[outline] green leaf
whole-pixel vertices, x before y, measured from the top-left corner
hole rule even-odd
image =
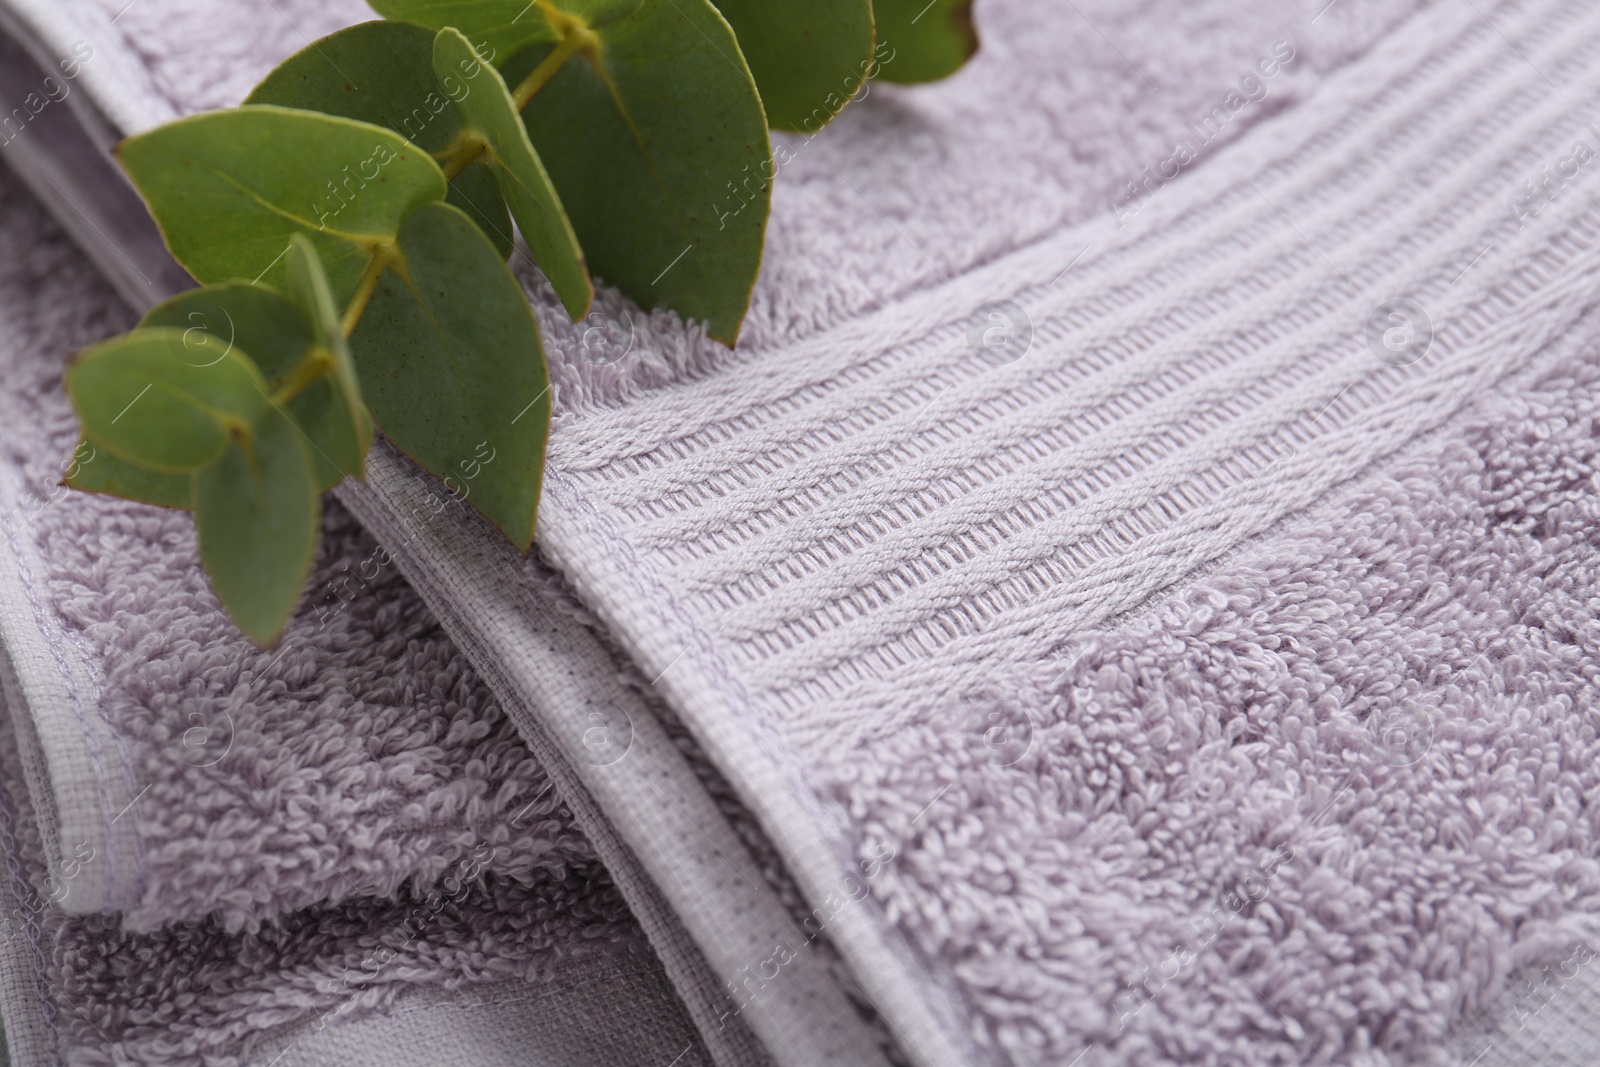
[[[972,0],[879,0],[873,0],[880,59],[879,76],[888,81],[900,83],[917,83],[937,80],[956,72],[980,46],[971,15]]]
[[[391,131],[349,119],[272,106],[253,105],[180,119],[122,142],[118,154],[154,216],[173,255],[204,285],[245,278],[281,288],[289,237],[304,232],[317,247],[337,301],[348,301],[376,248],[392,240],[401,218],[416,204],[443,199],[447,188],[441,171],[425,152]]]
[[[211,463],[227,446],[230,430],[253,423],[266,405],[262,379],[249,359],[214,334],[173,329],[141,329],[95,346],[82,354],[67,371],[66,387],[91,443],[119,457],[157,471],[188,472]]]
[[[510,214],[493,171],[486,163],[480,160],[469,165],[450,182],[447,202],[463,210],[488,237],[503,260],[509,258],[515,247]]]
[[[319,498],[303,436],[279,410],[268,406],[250,428],[231,437],[221,456],[192,476],[200,558],[223,605],[240,629],[260,644],[275,642],[292,611],[311,567],[318,531]]]
[[[490,62],[504,61],[522,49],[537,42],[556,42],[560,36],[542,12],[549,5],[520,0],[369,0],[369,6],[386,18],[419,24],[435,30],[451,27],[458,29],[476,44]],[[583,18],[590,26],[598,27],[627,18],[640,6],[640,0],[570,0],[561,6]]]
[[[448,27],[456,28],[465,34],[493,59],[505,58],[535,42],[556,40],[557,36],[535,5],[527,0],[369,0],[369,6],[385,18],[418,24],[436,31]]]
[[[339,314],[335,306],[329,285],[313,246],[304,235],[296,235],[292,240],[287,266],[288,295],[310,321],[319,346],[315,357],[332,361],[331,378],[313,383],[290,400],[291,416],[300,421],[292,406],[317,385],[326,385],[337,402],[333,416],[342,413],[328,439],[335,449],[326,459],[340,467],[352,477],[363,478],[365,456],[372,440],[371,418],[363,403],[357,376]]]
[[[438,32],[434,45],[433,66],[441,81],[468,68],[481,68],[477,84],[458,102],[471,130],[483,143],[483,157],[494,173],[505,200],[537,262],[562,301],[573,321],[581,321],[587,313],[594,291],[572,225],[521,120],[508,88],[494,68],[480,64],[469,40],[456,30],[447,28]]]
[[[99,493],[159,506],[187,510],[192,508],[192,476],[187,474],[153,471],[122,459],[105,450],[93,448],[92,443],[84,441],[74,455],[82,455],[86,444],[90,451],[84,458],[76,460],[63,479],[64,484],[76,490]]]
[[[204,337],[220,342],[224,348],[245,353],[269,386],[287,376],[300,362],[314,342],[311,326],[303,313],[282,295],[264,288],[241,283],[188,290],[152,308],[140,322],[140,328],[179,330],[191,344]]]
[[[591,28],[596,41],[565,64],[524,109],[524,120],[571,220],[592,272],[647,307],[670,307],[686,319],[707,322],[712,338],[734,344],[759,267],[770,198],[772,163],[762,107],[730,27],[707,0],[645,0],[630,18]],[[506,67],[507,82],[514,84],[552,50],[542,44],[527,49]],[[576,15],[579,4],[562,5]]]
[[[307,316],[288,298],[261,287],[235,283],[187,291],[157,306],[144,317],[141,327],[166,327],[183,331],[186,339],[208,334],[255,362],[269,394],[317,350],[317,337]],[[365,450],[360,441],[370,443],[370,422],[365,423],[365,438],[359,436],[332,376],[313,382],[285,405],[285,410],[310,439],[320,488],[337,486],[347,472],[358,475]]]
[[[377,422],[397,447],[452,486],[497,525],[524,552],[531,546],[550,416],[549,384],[536,322],[522,290],[486,239],[458,209],[440,203],[418,207],[405,218],[398,237],[398,258],[380,280],[350,342],[365,394]]]
[[[755,80],[771,128],[810,133],[820,129],[854,96],[870,73],[874,34],[871,0],[808,0],[804,4],[771,0],[713,0],[732,28]]]
[[[455,101],[474,91],[482,73],[477,65],[436,78],[433,65],[434,33],[420,26],[376,21],[349,27],[313,43],[280,64],[248,96],[245,103],[276,105],[342,116],[384,127],[410,140],[437,159],[444,159],[463,130],[463,119]],[[485,162],[468,166],[450,182],[448,201],[465,210],[506,256],[513,248],[511,224],[496,179]]]

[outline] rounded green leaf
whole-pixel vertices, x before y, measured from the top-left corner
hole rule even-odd
[[[558,3],[553,0],[539,0],[539,6],[548,12],[558,10],[580,18],[590,28],[599,29],[631,17],[642,7],[642,0],[562,0]]]
[[[122,142],[119,157],[151,210],[174,257],[205,285],[240,279],[281,287],[289,237],[304,232],[316,246],[337,300],[348,300],[376,247],[392,239],[405,212],[418,204],[443,199],[447,183],[429,155],[396,133],[364,122],[274,106],[253,105],[180,119]]]
[[[814,132],[827,123],[858,91],[871,73],[874,32],[871,0],[809,0],[805,3],[787,3],[770,0],[713,0],[732,28],[752,73],[771,128],[799,132]]]
[[[971,15],[972,0],[873,0],[879,55],[878,75],[888,81],[900,83],[918,83],[936,80],[954,73],[976,52],[979,44]]]
[[[435,31],[447,27],[454,27],[467,35],[492,60],[505,58],[535,42],[556,40],[556,35],[535,4],[527,0],[369,0],[369,6],[384,18],[418,24]]]
[[[83,442],[75,455],[85,457],[76,461],[63,478],[64,484],[76,490],[99,493],[159,506],[187,510],[192,507],[192,476],[188,474],[154,471],[122,459],[105,450],[92,448],[92,442]],[[85,453],[84,444],[90,445]]]
[[[438,32],[434,45],[433,65],[441,81],[470,68],[478,70],[477,83],[458,102],[469,129],[483,141],[483,159],[493,171],[505,200],[537,262],[575,322],[586,316],[594,292],[576,236],[543,164],[532,145],[505,83],[495,69],[479,62],[470,42],[459,31],[447,28]]]
[[[324,458],[339,465],[352,477],[363,477],[365,455],[372,441],[371,420],[362,400],[358,379],[338,311],[334,303],[327,279],[313,246],[303,234],[292,238],[287,267],[287,285],[289,296],[310,321],[319,347],[317,357],[332,360],[332,376],[326,382],[339,410],[329,412],[336,417],[338,432],[334,435],[336,454]],[[293,399],[298,400],[309,391],[309,387]]]
[[[141,328],[179,330],[191,342],[206,336],[247,355],[269,387],[290,373],[301,361],[316,339],[307,317],[293,303],[277,292],[241,282],[184,291],[151,309],[140,322]]]
[[[446,202],[463,210],[485,234],[496,248],[502,259],[507,259],[515,249],[511,217],[494,173],[485,161],[479,160],[469,165],[451,181]]]
[[[502,62],[529,45],[539,42],[555,42],[561,36],[542,12],[549,5],[528,0],[369,0],[369,6],[385,18],[414,23],[436,30],[451,27],[463,32],[491,62]],[[569,0],[560,6],[582,18],[590,27],[598,27],[629,17],[640,5],[640,0]]]
[[[594,274],[647,307],[670,307],[686,319],[706,322],[711,336],[730,345],[735,342],[759,268],[770,199],[772,164],[763,109],[730,27],[707,0],[645,0],[631,17],[593,28],[597,45],[571,58],[522,112],[532,140],[553,181]],[[506,67],[507,81],[513,85],[552,50],[542,43],[526,50]]]
[[[398,259],[382,277],[350,342],[367,401],[378,424],[396,446],[448,484],[497,524],[523,552],[531,546],[549,423],[549,384],[536,322],[521,288],[485,238],[458,209],[440,203],[420,206],[407,216],[398,235]]]
[[[349,27],[313,43],[280,64],[248,96],[245,103],[275,105],[342,116],[384,127],[410,140],[438,160],[444,158],[461,134],[464,123],[455,101],[472,92],[484,73],[477,64],[436,78],[433,66],[434,32],[417,25],[375,21]],[[509,217],[496,180],[485,163],[470,164],[450,182],[448,201],[465,210],[506,256],[513,248]]]
[[[146,315],[140,326],[178,329],[189,339],[206,333],[251,359],[265,381],[265,391],[269,393],[317,350],[317,336],[306,314],[286,297],[261,287],[238,283],[187,291],[157,306]],[[311,383],[283,407],[310,440],[319,486],[324,489],[337,485],[348,474],[358,477],[370,437],[370,422],[354,423],[334,376]]]
[[[252,423],[266,405],[262,379],[249,359],[223,339],[211,333],[168,329],[140,329],[89,349],[67,370],[67,390],[91,443],[122,458],[157,471],[186,472],[213,462],[228,443],[230,429]]]
[[[241,630],[260,644],[275,642],[298,600],[312,562],[318,530],[319,497],[303,437],[284,415],[270,405],[247,431],[231,436],[224,451],[214,462],[193,474],[194,508],[201,559],[219,599]]]

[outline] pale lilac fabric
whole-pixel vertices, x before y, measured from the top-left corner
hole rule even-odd
[[[666,315],[630,317],[613,293],[598,306],[633,331],[625,358],[595,362],[529,270],[561,393],[544,546],[631,672],[688,723],[680,741],[730,778],[802,885],[785,898],[831,933],[855,920],[881,941],[842,937],[841,952],[892,1023],[944,1014],[900,1042],[908,1059],[1029,1064],[1467,1063],[1466,1030],[1535,1017],[1521,988],[1584,959],[1600,904],[1600,845],[1593,836],[1597,541],[1592,193],[1573,180],[1528,211],[1519,182],[1570,151],[1573,103],[1595,77],[1594,18],[1579,4],[1506,2],[1404,22],[1411,4],[1030,6],[994,0],[981,61],[933,90],[878,90],[815,142],[796,141],[777,188],[769,256],[744,347],[730,356]],[[192,7],[146,5],[126,17],[156,83],[185,110],[233,102],[263,57]],[[1361,332],[1382,286],[1425,288],[1440,315],[1434,359],[1405,378]],[[1036,312],[1033,363],[979,367],[961,326],[980,298],[1014,297]],[[269,5],[238,16],[282,52],[300,20],[319,33],[357,9]],[[1181,143],[1196,149],[1181,175],[1154,181]],[[1340,78],[1370,47],[1390,61]],[[734,923],[719,899],[678,902]],[[898,945],[900,972],[871,968]],[[771,799],[792,785],[810,807]]]
[[[1481,397],[1481,414],[1121,625],[1085,632],[1057,656],[1032,664],[997,664],[926,723],[861,748],[829,775],[866,832],[865,856],[895,855],[880,885],[892,913],[928,952],[948,961],[996,1041],[1022,1062],[1103,1064],[1464,1063],[1475,1055],[1444,1040],[1463,1019],[1514,1013],[1518,1030],[1539,1026],[1536,983],[1553,1002],[1600,945],[1600,381],[1600,334],[1587,325],[1581,352],[1515,395]]]

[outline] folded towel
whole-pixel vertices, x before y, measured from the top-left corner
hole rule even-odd
[[[1427,1062],[1481,1037],[1483,1063],[1596,1050],[1569,1008],[1593,1006],[1583,969],[1600,851],[1587,829],[1595,684],[1593,379],[1594,199],[1583,184],[1586,105],[1600,71],[1600,14],[1569,0],[1436,5],[1408,17],[1406,3],[1263,5],[1225,19],[1222,4],[1034,7],[997,0],[983,6],[985,54],[947,86],[872,94],[814,140],[781,140],[768,261],[739,351],[719,351],[692,329],[602,296],[598,313],[633,344],[619,360],[590,358],[537,277],[527,277],[560,391],[535,560],[526,562],[473,519],[417,522],[430,481],[380,446],[368,485],[341,490],[491,686],[553,777],[566,772],[596,801],[727,985],[722,1016],[747,1020],[780,1063],[867,1062],[873,1044],[844,997],[881,1012],[905,1057],[927,1063]],[[148,0],[114,69],[143,71],[98,112],[130,132],[170,111],[232,101],[170,14]],[[758,862],[712,772],[748,810],[781,863]],[[283,5],[238,6],[234,27],[263,27]],[[621,740],[597,753],[582,742],[596,721]],[[786,875],[804,899],[799,921],[782,899]]]
[[[60,355],[126,315],[79,253],[0,170],[0,240],[17,252],[0,269],[0,365],[6,369],[4,463],[10,508],[6,562],[13,577],[29,564],[23,595],[2,602],[10,675],[0,722],[0,1009],[15,1064],[464,1064],[581,1063],[765,1063],[734,1025],[703,1042],[639,922],[550,781],[412,592],[397,580],[352,584],[338,602],[361,634],[342,634],[343,615],[269,653],[242,642],[206,591],[185,519],[131,504],[59,491],[57,454],[76,440],[60,384]],[[371,559],[371,541],[335,506],[325,533],[324,577],[337,577],[325,552]],[[95,785],[125,770],[139,790],[120,812],[104,812]],[[84,691],[56,656],[88,666]],[[104,763],[75,768],[69,758],[86,750]],[[75,837],[129,825],[128,836]]]
[[[610,1063],[711,1062],[637,924],[598,863],[525,883],[479,878],[469,863],[456,868],[441,888],[382,902],[370,898],[298,912],[255,933],[230,934],[214,922],[179,924],[145,935],[120,930],[114,917],[69,917],[47,902],[49,877],[7,710],[0,705],[0,847],[6,851],[6,872],[0,872],[0,999],[11,1062],[21,1065],[256,1064],[371,1067],[548,1063]],[[619,1001],[601,1002],[597,988]]]
[[[9,173],[0,170],[0,242],[13,251],[0,266],[0,364],[6,371],[0,501],[7,541],[0,557],[0,630],[4,636],[4,694],[16,714],[0,725],[4,787],[17,791],[5,833],[10,874],[0,970],[14,981],[0,998],[16,1062],[128,1063],[357,1062],[405,1062],[522,1063],[530,1053],[561,1061],[764,1063],[741,1025],[724,1026],[703,1042],[604,863],[576,816],[487,690],[369,536],[338,505],[329,506],[313,587],[320,596],[279,649],[259,650],[229,625],[200,573],[188,516],[62,488],[63,461],[91,463],[60,385],[64,355],[130,323],[130,314]],[[6,87],[33,93],[43,77],[11,39],[1,38]],[[667,917],[650,924],[677,938],[672,977],[692,986],[705,966]],[[627,1006],[596,1018],[595,983],[611,984]],[[29,138],[62,136],[58,115],[38,114]],[[633,907],[666,914],[647,888],[632,894]],[[26,144],[5,144],[0,157],[17,163]],[[59,193],[59,169],[43,185]]]
[[[1543,405],[1535,375],[1577,375],[1596,278],[1589,196],[1581,188],[1529,202],[1522,183],[1571,158],[1599,62],[1593,13],[1579,4],[1430,8],[1296,105],[1182,174],[1168,149],[1104,218],[1054,232],[991,262],[945,219],[955,251],[914,231],[922,215],[890,215],[911,247],[956,261],[941,284],[882,292],[883,309],[791,345],[684,361],[669,383],[563,393],[538,535],[541,551],[685,722],[762,822],[816,911],[806,933],[832,932],[863,995],[893,1023],[908,1053],[934,1063],[1201,1062],[1421,1062],[1449,1035],[1519,1011],[1507,975],[1568,957],[1594,898],[1576,884],[1523,899],[1533,877],[1596,858],[1561,817],[1514,841],[1471,882],[1444,875],[1496,841],[1471,799],[1430,806],[1374,846],[1370,810],[1404,811],[1431,778],[1377,773],[1420,696],[1435,733],[1480,722],[1514,764],[1535,754],[1511,713],[1490,694],[1526,689],[1523,657],[1485,643],[1464,658],[1372,657],[1366,678],[1330,661],[1265,783],[1278,794],[1271,821],[1226,788],[1204,806],[1164,783],[1209,783],[1215,766],[1271,752],[1254,693],[1219,679],[1180,716],[1162,680],[1177,667],[1130,663],[1110,691],[1132,706],[1141,744],[1116,735],[1094,652],[1141,608],[1168,619],[1202,570],[1201,604],[1284,548],[1263,540],[1290,515],[1327,500],[1335,515],[1362,516],[1376,501],[1347,489],[1429,435],[1482,436],[1494,387]],[[479,662],[528,663],[533,646],[505,587],[518,565],[485,566],[482,534],[426,539],[406,557],[413,580]],[[1594,629],[1573,532],[1529,553],[1530,575],[1588,644],[1561,665],[1549,728],[1586,734]],[[1389,554],[1367,543],[1340,570],[1349,615],[1322,632],[1318,604],[1273,632],[1246,610],[1230,634],[1299,685],[1288,644],[1329,641],[1383,603],[1365,599]],[[401,464],[391,462],[352,506],[385,542],[405,544]],[[1401,546],[1416,533],[1412,508],[1450,515],[1446,542],[1477,529],[1466,501],[1396,505],[1383,494],[1382,535]],[[829,233],[875,233],[858,201],[898,195],[865,178],[833,204],[805,189]],[[1469,589],[1493,539],[1397,602],[1413,614]],[[1012,154],[964,126],[947,134],[963,165],[999,173],[1037,147],[1030,137]],[[1511,502],[1535,498],[1547,475],[1509,453],[1488,456]],[[1225,938],[1204,933],[1217,902],[1257,892],[1269,870],[1278,881]],[[626,834],[649,833],[649,794],[618,784],[610,811]],[[547,718],[562,715],[531,679],[540,664],[490,673],[509,708],[519,685]],[[1591,502],[1593,469],[1579,446],[1593,427],[1580,408],[1561,463]],[[862,167],[940,176],[883,148]],[[1192,112],[1186,146],[1234,109]],[[1303,573],[1274,571],[1271,597],[1298,592]],[[1170,653],[1201,678],[1210,662],[1193,646]],[[1437,476],[1459,464],[1455,452],[1418,461]],[[1350,767],[1341,739],[1365,744],[1366,767]],[[1011,350],[983,344],[994,328],[1010,330]],[[1328,749],[1321,763],[1291,755],[1307,744]]]
[[[127,324],[127,314],[81,267],[81,255],[26,209],[8,177],[4,181],[13,209],[0,222],[0,242],[17,251],[0,266],[0,285],[10,297],[5,315],[7,390],[0,397],[8,445],[2,493],[12,554],[6,559],[5,639],[49,784],[48,836],[57,867],[72,867],[58,903],[76,915],[121,910],[131,931],[211,915],[233,930],[285,912],[354,896],[391,895],[405,882],[427,887],[476,849],[491,855],[486,869],[514,879],[591,863],[595,855],[507,718],[373,544],[340,508],[331,508],[313,587],[333,604],[307,616],[281,649],[259,650],[227,623],[198,569],[190,517],[61,488],[63,456],[73,461],[78,427],[61,389],[61,356]],[[74,461],[94,462],[87,446]]]

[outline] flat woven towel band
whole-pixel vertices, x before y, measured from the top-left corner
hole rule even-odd
[[[848,816],[817,799],[806,769],[924,714],[966,672],[1063,648],[1081,628],[1129,611],[1460,414],[1483,389],[1536,371],[1568,327],[1595,303],[1600,231],[1592,201],[1574,193],[1529,212],[1516,210],[1525,182],[1567,155],[1586,130],[1600,63],[1600,11],[1578,2],[1434,6],[1335,77],[1312,99],[1153,196],[1124,227],[1109,218],[1055,236],[859,322],[613,408],[598,404],[570,414],[552,448],[540,546],[685,719],[773,836],[811,900],[824,899],[857,861]],[[921,1045],[960,1049],[927,993],[939,968],[904,956],[869,906],[841,914],[838,940],[874,1004]],[[1023,359],[994,367],[969,344],[972,315],[1005,302],[1021,311],[1033,334]],[[1396,309],[1412,309],[1410,342],[1384,338]]]

